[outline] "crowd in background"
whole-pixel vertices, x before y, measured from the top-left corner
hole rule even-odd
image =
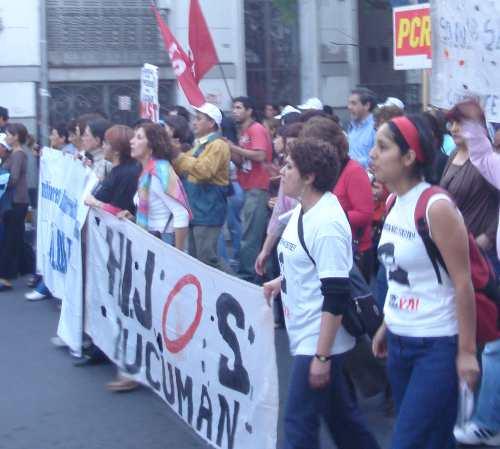
[[[384,393],[386,412],[397,414],[392,448],[446,449],[454,447],[454,438],[463,443],[500,444],[500,333],[496,325],[486,332],[476,299],[468,253],[467,234],[492,268],[495,287],[500,273],[499,246],[500,131],[486,121],[479,105],[470,99],[448,111],[432,109],[416,115],[406,114],[404,102],[391,96],[380,104],[370,89],[354,89],[347,100],[350,122],[343,125],[333,109],[314,97],[300,105],[268,104],[259,110],[250,97],[234,97],[231,112],[223,112],[210,102],[190,111],[180,106],[169,108],[158,123],[140,119],[133,127],[111,123],[102,113],[89,113],[50,128],[50,146],[90,166],[100,181],[85,204],[133,221],[156,237],[209,265],[264,287],[266,297],[274,299],[275,328],[286,326],[294,359],[285,417],[285,448],[317,448],[319,415],[325,419],[338,448],[379,448],[358,409],[356,395],[371,390]],[[39,148],[23,124],[10,122],[6,108],[0,108],[0,143],[1,173],[10,175],[0,202],[0,291],[13,289],[12,281],[20,274],[30,274],[28,299],[35,302],[52,296],[34,267],[34,255],[25,226],[26,220],[36,224]],[[376,303],[385,316],[385,322],[373,337],[373,355],[369,338],[353,338],[342,322],[350,301],[349,277],[354,263],[373,292]],[[423,215],[439,261],[431,259],[415,222],[420,196],[433,184],[445,189],[430,196]],[[456,424],[460,383],[478,391],[474,415],[463,423]],[[122,371],[107,387],[113,391],[129,391],[138,385]],[[80,364],[100,362],[106,358],[89,340]],[[479,371],[475,350],[482,351],[482,380],[477,384]],[[387,355],[387,363],[374,358]],[[64,345],[56,336],[54,344]],[[420,299],[411,303],[411,295]]]

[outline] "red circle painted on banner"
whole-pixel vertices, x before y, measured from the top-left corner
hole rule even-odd
[[[167,349],[172,353],[179,353],[189,343],[200,323],[203,309],[202,306],[202,290],[199,280],[193,275],[188,274],[182,277],[175,285],[169,294],[163,310],[162,321],[163,338]],[[193,322],[191,324],[184,334],[174,340],[170,340],[167,336],[166,330],[165,328],[169,309],[176,295],[187,285],[194,285],[197,289],[196,312]]]

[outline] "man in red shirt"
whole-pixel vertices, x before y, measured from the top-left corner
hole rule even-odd
[[[230,144],[231,148],[232,158],[238,167],[238,180],[245,193],[245,199],[241,214],[242,226],[242,236],[240,254],[240,264],[238,273],[241,278],[251,282],[257,282],[254,264],[264,240],[269,213],[267,205],[269,198],[268,192],[270,177],[267,166],[272,161],[272,143],[270,135],[264,126],[254,120],[253,115],[255,109],[252,100],[247,97],[239,97],[233,100],[233,117],[239,128],[239,145]]]

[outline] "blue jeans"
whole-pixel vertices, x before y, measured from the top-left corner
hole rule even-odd
[[[486,344],[482,356],[482,379],[476,409],[472,420],[480,427],[485,428],[494,432],[500,432],[500,339],[490,342]]]
[[[334,356],[331,363],[331,382],[326,388],[319,390],[312,390],[309,385],[309,372],[312,356],[299,355],[294,357],[292,367],[285,413],[284,430],[284,444],[283,449],[319,449],[319,429],[320,417],[324,418],[333,439],[339,449],[379,449],[379,445],[367,428],[358,406],[353,400],[347,387],[342,368],[343,355]]]
[[[226,221],[228,230],[230,234],[232,247],[232,259],[237,260],[238,261],[241,243],[241,234],[242,230],[241,225],[241,218],[240,216],[244,201],[244,192],[238,182],[233,181],[232,184],[234,194],[228,197],[227,220]],[[223,258],[227,263],[229,259],[227,252],[226,243],[224,239],[223,233],[221,233],[218,244],[218,251],[219,257]]]
[[[270,194],[266,191],[258,189],[246,190],[243,207],[241,212],[242,226],[242,235],[240,253],[239,277],[250,282],[259,283],[259,278],[254,269],[255,262],[260,251],[265,238],[269,215],[268,202]]]
[[[380,263],[378,269],[376,276],[376,295],[375,299],[379,307],[380,311],[383,311],[388,288],[388,284],[387,280],[385,267]]]
[[[420,338],[412,337],[401,337],[388,332],[388,356],[387,369],[397,413],[391,449],[451,449],[456,447],[453,432],[458,410],[458,378],[456,369],[457,337]]]

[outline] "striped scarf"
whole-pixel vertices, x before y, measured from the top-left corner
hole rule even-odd
[[[192,215],[186,194],[179,178],[170,163],[166,160],[162,160],[150,159],[146,166],[142,172],[138,182],[138,195],[139,199],[136,216],[136,223],[143,228],[148,230],[149,202],[149,193],[152,176],[156,176],[160,181],[164,193],[180,203],[188,210],[191,219]]]

